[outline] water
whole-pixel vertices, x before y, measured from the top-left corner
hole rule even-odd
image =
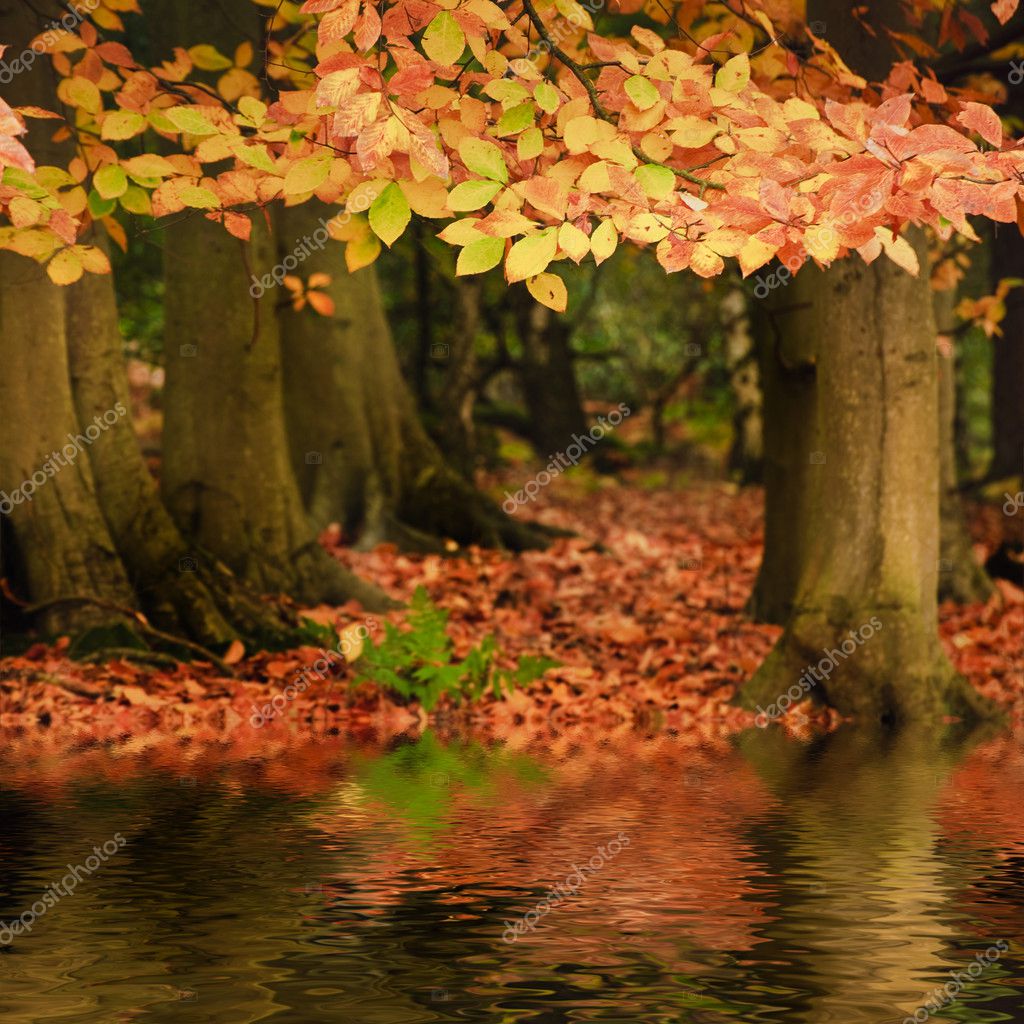
[[[760,731],[735,743],[668,736],[553,742],[528,752],[424,738],[385,750],[358,748],[336,741],[282,749],[266,760],[201,758],[183,770],[164,752],[93,751],[61,758],[11,758],[0,794],[0,919],[9,923],[106,841],[114,851],[51,906],[0,950],[0,1020],[20,1022],[360,1022],[386,1024],[441,1021],[536,1022],[900,1022],[991,946],[994,952],[931,1018],[973,1022],[1024,1021],[1024,747],[1019,736],[968,743],[922,734],[891,743],[852,734],[801,747]],[[558,882],[563,888],[546,913],[514,926]]]

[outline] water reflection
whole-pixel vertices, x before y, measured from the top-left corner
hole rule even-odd
[[[910,733],[896,740],[848,732],[810,746],[788,744],[768,729],[745,737],[738,749],[661,737],[581,743],[563,758],[424,738],[385,751],[327,750],[292,752],[288,763],[254,766],[184,783],[140,756],[114,758],[111,772],[94,763],[93,781],[55,784],[59,765],[12,766],[0,795],[0,920],[14,919],[98,843],[121,831],[129,844],[0,951],[0,1013],[5,1021],[361,1021],[385,1024],[441,1020],[686,1022],[775,1021],[898,1022],[997,939],[1010,947],[935,1018],[974,1021],[1023,1021],[1024,819],[1020,812],[1024,759],[1019,736],[984,741]],[[512,942],[501,936],[577,870],[580,880]]]

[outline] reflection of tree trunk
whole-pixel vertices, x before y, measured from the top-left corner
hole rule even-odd
[[[530,415],[530,437],[539,455],[545,459],[563,451],[572,441],[573,435],[585,433],[588,429],[577,383],[570,343],[570,329],[567,323],[550,310],[536,302],[524,287],[517,286],[512,289],[512,299],[522,351],[518,372],[524,399]]]
[[[951,876],[949,865],[939,859],[941,828],[936,805],[949,777],[973,740],[950,742],[950,737],[924,731],[887,736],[846,728],[809,748],[788,741],[774,730],[754,730],[744,735],[743,751],[775,793],[781,818],[774,831],[788,838],[771,850],[783,885],[775,916],[762,931],[767,941],[757,948],[757,959],[770,967],[773,984],[809,994],[803,1004],[788,1009],[785,1020],[813,1022],[848,1019],[854,1005],[866,1020],[897,1020],[921,1006],[932,987],[921,982],[926,973],[945,973],[949,968],[935,907],[952,902],[963,880]],[[945,933],[951,942],[956,936],[950,927]],[[865,878],[874,883],[865,892]],[[814,930],[806,927],[813,914]]]
[[[331,274],[331,284],[324,289],[335,303],[335,315],[324,319],[308,308],[298,312],[282,309],[279,319],[284,338],[286,407],[292,462],[300,476],[302,493],[318,528],[337,520],[366,547],[387,540],[409,547],[437,548],[441,538],[519,549],[544,543],[541,533],[509,517],[452,468],[427,435],[400,372],[373,268],[349,276],[333,248],[326,248],[303,262],[303,277],[319,272]],[[281,245],[290,250],[292,240],[314,233],[325,210],[308,203],[280,213]]]
[[[940,350],[938,362],[940,433],[940,534],[939,599],[966,604],[985,600],[995,591],[992,582],[974,557],[972,543],[966,524],[958,483],[954,434],[956,415],[955,349],[951,346]],[[938,331],[950,336],[955,326],[955,291],[935,292],[934,303]]]
[[[765,515],[764,557],[748,609],[758,620],[782,624],[791,612],[808,542],[815,480],[820,470],[816,460],[820,457],[817,426],[815,361],[820,338],[811,312],[811,299],[818,284],[818,271],[807,266],[787,289],[760,302],[753,311],[763,392]]]
[[[738,475],[742,483],[758,482],[762,479],[764,450],[762,411],[763,403],[756,349],[748,309],[748,299],[742,288],[736,287],[729,292],[722,301],[720,309],[725,335],[726,358],[735,407],[733,420],[734,434],[729,457],[729,470]]]
[[[988,475],[992,480],[1024,474],[1024,288],[1017,287],[1007,296],[1007,314],[1002,324],[1003,336],[994,340],[992,391],[993,458]],[[994,286],[1004,277],[1024,278],[1024,238],[1013,225],[997,225],[992,259]]]
[[[0,410],[0,509],[9,514],[24,584],[33,604],[71,596],[103,598],[130,606],[135,600],[96,499],[89,446],[108,426],[78,422],[69,381],[63,289],[53,284],[42,267],[26,258],[2,252],[0,262]],[[24,50],[62,8],[45,0],[38,5],[9,4],[0,22],[0,34],[16,53]],[[58,106],[49,60],[38,60],[33,69],[21,71],[4,90],[5,97],[13,106],[32,105],[51,110]],[[60,605],[43,615],[43,627],[52,632],[72,631],[110,619],[109,614],[87,605]],[[52,123],[30,121],[29,148],[39,165],[67,163],[65,147],[52,142]],[[30,498],[8,507],[5,500],[16,493]]]

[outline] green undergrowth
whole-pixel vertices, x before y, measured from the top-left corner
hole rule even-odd
[[[447,632],[448,612],[433,605],[424,588],[419,587],[413,596],[404,629],[387,622],[383,639],[378,642],[368,638],[356,666],[356,683],[371,682],[388,689],[401,699],[418,702],[429,712],[446,694],[456,703],[479,700],[487,691],[500,698],[538,678],[548,669],[560,663],[545,657],[521,656],[513,669],[499,666],[500,653],[494,635],[488,634],[461,659],[456,657],[452,640]]]

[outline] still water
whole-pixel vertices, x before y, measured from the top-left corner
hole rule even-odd
[[[969,741],[918,734],[891,741],[849,733],[811,744],[785,742],[768,730],[732,742],[635,735],[523,748],[423,738],[378,749],[326,742],[225,763],[208,756],[182,768],[153,752],[93,751],[70,758],[11,759],[0,792],[0,920],[8,927],[27,911],[19,934],[1,931],[0,1021],[21,1022],[359,1022],[382,1024],[443,1021],[532,1022],[901,1022],[918,1010],[917,1020],[1024,1021],[1024,750],[1021,736]]]

